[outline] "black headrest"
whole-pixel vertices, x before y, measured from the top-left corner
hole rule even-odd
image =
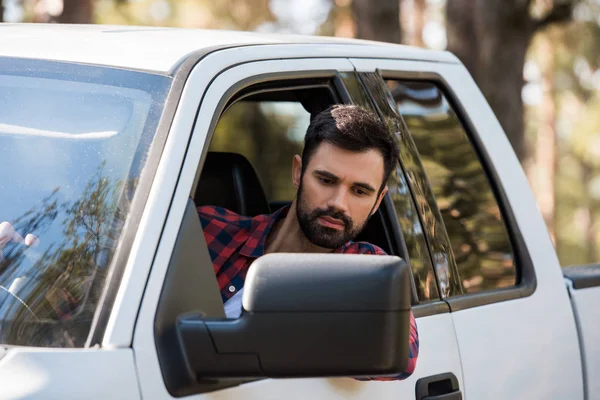
[[[357,236],[353,241],[364,241],[378,246],[384,250],[388,254],[394,254],[392,250],[390,238],[384,222],[385,218],[382,208],[380,206],[376,212],[375,212],[361,232]]]
[[[270,213],[270,207],[257,175],[248,160],[241,154],[222,152],[208,152],[194,198],[196,206],[202,206],[207,205],[220,206],[239,214],[246,216],[253,216]]]

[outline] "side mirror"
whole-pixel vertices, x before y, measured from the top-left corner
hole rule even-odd
[[[198,379],[208,378],[352,376],[375,376],[397,374],[405,370],[408,358],[408,341],[410,325],[410,277],[407,263],[395,256],[324,254],[279,254],[266,255],[256,260],[249,270],[243,294],[243,311],[240,318],[234,320],[205,318],[198,314],[185,314],[178,317],[176,325],[177,338],[189,371]]]

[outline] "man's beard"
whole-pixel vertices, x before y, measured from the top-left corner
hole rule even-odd
[[[330,207],[326,209],[318,209],[310,210],[308,205],[302,200],[302,183],[298,190],[296,210],[299,225],[306,238],[313,244],[320,247],[330,249],[336,249],[342,246],[349,241],[353,240],[362,230],[368,221],[368,219],[359,225],[355,225],[354,221],[342,212],[336,210]],[[343,229],[340,230],[322,225],[318,219],[327,216],[339,220],[343,223]]]

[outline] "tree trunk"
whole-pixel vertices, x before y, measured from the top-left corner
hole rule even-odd
[[[523,131],[523,106],[521,96],[523,84],[523,69],[528,46],[534,32],[534,23],[528,13],[527,2],[514,0],[453,0],[448,3],[447,13],[448,33],[448,49],[461,59],[476,81],[505,131],[519,159],[523,161],[526,155]]]
[[[543,79],[544,93],[542,102],[539,110],[540,128],[537,135],[537,143],[535,151],[536,164],[536,196],[540,209],[552,238],[556,245],[555,224],[556,197],[555,188],[557,160],[556,113],[556,108],[554,98],[554,51],[550,37],[544,36],[540,42],[540,62],[543,73]]]
[[[473,76],[476,79],[478,67],[478,55],[477,36],[475,20],[475,10],[476,0],[452,0],[447,3],[446,13],[447,21],[447,34],[448,50],[455,54],[462,62]]]
[[[413,10],[414,20],[411,44],[415,46],[421,47],[425,47],[425,44],[423,40],[423,33],[425,22],[426,4],[426,0],[413,0]]]
[[[400,18],[400,0],[352,0],[352,12],[356,28],[356,34],[357,38],[387,42],[396,43],[401,43]]]
[[[92,0],[63,0],[63,11],[55,20],[56,22],[61,23],[88,24],[93,23],[93,9]]]
[[[519,159],[524,162],[528,156],[524,138],[523,107],[521,92],[523,85],[523,71],[527,50],[532,37],[537,30],[553,23],[565,21],[571,18],[571,3],[556,6],[541,20],[534,20],[529,13],[530,1],[516,0],[451,0],[447,4],[448,47],[465,65],[478,84],[506,133]]]
[[[4,22],[4,7],[3,0],[0,0],[0,22]]]
[[[584,222],[581,227],[585,235],[585,246],[587,250],[586,259],[585,263],[592,263],[597,262],[596,251],[596,239],[597,241],[596,231],[595,210],[597,209],[592,195],[589,191],[589,188],[586,184],[586,212]],[[594,168],[584,161],[582,164],[582,178],[585,183],[590,182],[594,176]]]

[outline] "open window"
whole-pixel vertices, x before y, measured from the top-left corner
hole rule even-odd
[[[193,199],[196,206],[209,205],[220,206],[236,213],[250,217],[273,212],[292,203],[296,193],[292,180],[292,162],[294,155],[302,153],[304,136],[312,117],[340,101],[341,97],[329,81],[293,81],[261,84],[244,90],[231,100],[223,112],[215,129]],[[406,258],[400,240],[395,233],[388,214],[393,214],[393,203],[385,200],[356,240],[369,242],[382,248],[388,254]]]

